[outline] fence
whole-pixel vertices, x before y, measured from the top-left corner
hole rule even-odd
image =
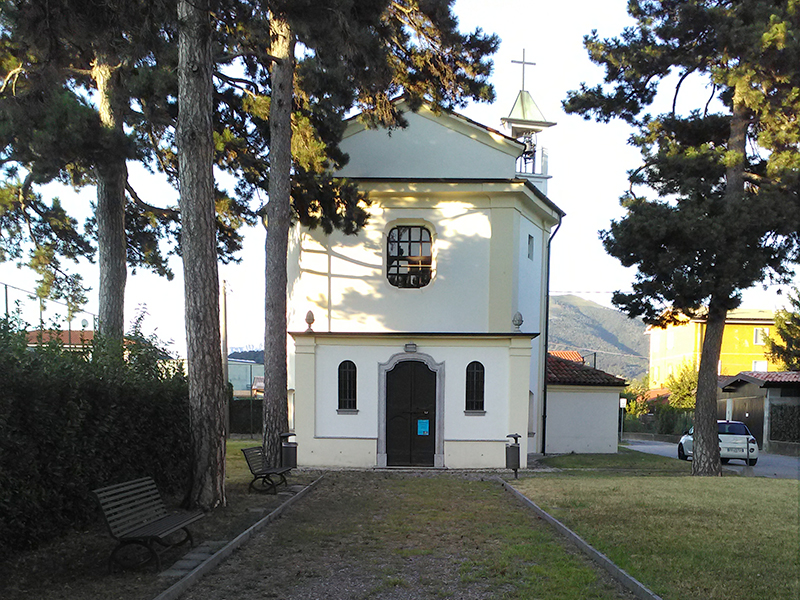
[[[66,303],[58,300],[44,299],[37,297],[35,292],[9,284],[0,282],[3,289],[4,315],[6,319],[17,318],[29,328],[44,329],[62,329],[66,331],[97,330],[97,315],[91,312],[82,310],[70,315]]]
[[[261,435],[263,426],[263,398],[234,398],[230,400],[230,434],[240,434]]]

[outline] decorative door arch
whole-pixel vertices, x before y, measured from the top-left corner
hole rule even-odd
[[[414,352],[393,355],[386,363],[379,364],[379,425],[377,457],[377,466],[421,466],[444,467],[444,461],[444,363],[437,363],[428,355]]]

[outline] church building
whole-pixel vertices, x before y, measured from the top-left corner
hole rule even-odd
[[[540,113],[529,93],[523,89],[505,122],[506,134],[451,112],[436,114],[426,107],[406,114],[408,128],[393,131],[367,130],[356,118],[349,123],[341,148],[350,155],[350,163],[338,174],[357,182],[373,202],[367,227],[354,236],[295,227],[289,245],[290,417],[298,445],[299,466],[383,467],[502,468],[505,464],[505,448],[510,434],[520,434],[522,469],[528,452],[540,451],[545,370],[549,242],[564,213],[547,197],[547,156],[536,145],[536,135],[551,124]]]

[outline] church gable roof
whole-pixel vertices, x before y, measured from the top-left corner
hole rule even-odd
[[[514,139],[456,113],[444,111],[436,113],[424,105],[418,112],[404,112],[409,127],[389,131],[367,129],[358,119],[351,119],[340,147],[350,156],[350,162],[336,174],[353,178],[367,177],[380,178],[514,179],[516,169],[516,160],[524,150],[524,145]]]

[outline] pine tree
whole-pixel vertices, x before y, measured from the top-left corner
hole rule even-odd
[[[406,124],[393,98],[402,92],[414,109],[427,100],[438,110],[463,104],[468,99],[491,100],[494,93],[486,81],[492,66],[486,57],[496,50],[498,39],[478,31],[468,36],[460,33],[451,11],[452,0],[437,0],[423,4],[402,0],[379,2],[372,0],[330,2],[309,0],[289,2],[269,2],[271,79],[269,119],[270,125],[270,160],[267,238],[265,369],[264,436],[263,443],[267,460],[276,465],[280,457],[279,433],[288,430],[286,358],[286,255],[292,205],[302,222],[307,211],[298,209],[308,197],[304,191],[327,191],[337,199],[330,208],[355,205],[355,218],[327,223],[355,233],[366,218],[357,194],[349,187],[325,178],[324,170],[345,162],[336,145],[342,132],[344,112],[355,105],[362,110],[362,117],[371,126],[397,127]],[[320,143],[318,169],[299,168],[294,178],[299,183],[323,178],[324,185],[293,185],[290,176],[294,148],[290,114],[300,105],[309,111]],[[294,42],[300,41],[310,56],[296,69],[300,76],[295,84]]]
[[[784,370],[795,371],[800,370],[800,290],[795,289],[793,294],[789,294],[790,309],[783,309],[776,312],[775,319],[775,337],[771,336],[766,339],[766,347],[769,357],[774,361],[779,363]]]
[[[605,248],[625,265],[638,267],[632,293],[615,293],[613,303],[632,316],[642,316],[648,324],[667,325],[681,314],[705,317],[706,325],[698,377],[693,475],[717,475],[720,471],[716,421],[717,367],[727,312],[740,304],[742,290],[768,278],[785,282],[790,275],[789,262],[796,260],[798,145],[800,138],[796,119],[800,79],[798,38],[800,16],[794,2],[750,0],[731,2],[720,0],[631,0],[627,9],[636,22],[619,37],[602,41],[594,32],[584,40],[591,59],[605,68],[605,84],[569,93],[564,109],[603,122],[620,117],[637,130],[630,141],[642,151],[643,165],[629,174],[632,189],[621,198],[627,214],[600,234]],[[689,78],[703,79],[710,90],[708,99],[682,115],[676,110],[682,84]],[[658,115],[647,112],[660,89],[674,81],[672,111]],[[637,193],[640,187],[651,188],[657,197],[651,199]]]
[[[213,94],[212,27],[208,0],[178,0],[179,29],[178,94],[179,108],[176,138],[179,155],[180,202],[182,222],[181,242],[184,266],[188,377],[190,398],[190,418],[194,449],[194,471],[190,500],[193,505],[209,510],[225,503],[225,439],[224,420],[225,386],[223,381],[219,318],[219,291],[215,229],[213,113]]]
[[[85,300],[85,290],[79,277],[65,271],[58,256],[75,258],[94,254],[88,239],[97,237],[100,263],[100,327],[106,335],[121,336],[127,263],[135,270],[142,266],[170,279],[172,275],[162,243],[172,244],[168,254],[180,253],[178,208],[156,207],[142,199],[127,175],[127,163],[134,160],[162,173],[176,188],[178,180],[177,154],[174,145],[177,89],[175,32],[177,15],[175,0],[96,4],[75,1],[29,2],[21,1],[0,3],[3,35],[0,56],[6,75],[0,96],[0,137],[4,150],[2,158],[8,174],[4,186],[18,198],[0,223],[18,246],[31,241],[34,247],[29,263],[42,275],[41,295],[66,295],[73,306]],[[55,180],[76,186],[96,185],[98,197],[95,215],[87,221],[85,233],[78,233],[75,220],[65,219],[58,228],[49,227],[56,222],[35,203],[35,186]],[[256,220],[246,203],[215,188],[219,259],[228,262],[241,247],[240,225]],[[219,151],[216,159],[223,165],[228,149]],[[19,252],[8,258],[22,259]],[[29,228],[19,226],[27,222],[34,224]]]
[[[136,76],[136,71],[152,69],[154,50],[165,45],[164,23],[174,22],[174,12],[167,12],[168,2],[129,2],[119,5],[59,0],[48,2],[17,1],[0,4],[3,31],[2,62],[6,69],[0,112],[5,165],[14,167],[6,187],[18,189],[17,219],[36,223],[29,236],[36,247],[32,262],[43,276],[40,293],[45,294],[52,283],[58,296],[72,289],[76,297],[67,299],[73,303],[82,299],[84,291],[78,279],[59,270],[58,252],[71,257],[90,254],[85,238],[72,226],[69,242],[56,246],[42,242],[51,224],[42,213],[30,208],[34,185],[59,180],[77,185],[96,184],[97,196],[95,215],[88,232],[97,232],[100,274],[99,296],[100,332],[121,342],[124,325],[124,293],[127,274],[126,261],[151,268],[171,277],[157,244],[175,211],[154,211],[139,201],[138,211],[127,201],[126,191],[139,200],[127,179],[127,161],[140,158],[146,153],[123,128],[135,121],[126,81]],[[128,237],[125,218],[138,224],[138,229]],[[21,169],[26,173],[21,184],[14,178]]]

